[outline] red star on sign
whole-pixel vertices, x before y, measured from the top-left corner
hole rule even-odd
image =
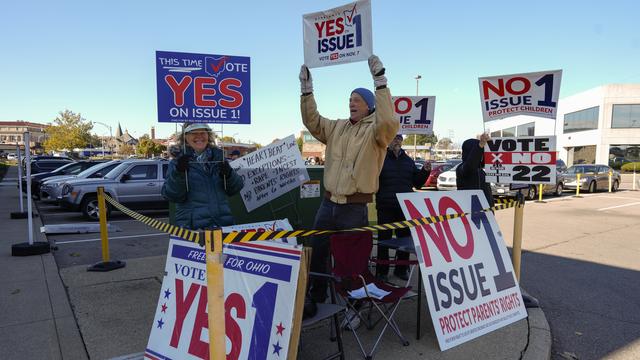
[[[277,325],[276,329],[277,327],[277,335],[283,335],[283,330],[284,332],[285,328],[282,324],[281,322]]]
[[[166,313],[166,309],[167,309],[166,303],[161,306],[162,307],[161,312]]]

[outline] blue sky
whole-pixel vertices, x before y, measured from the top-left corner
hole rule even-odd
[[[118,122],[136,137],[149,132],[150,126],[156,126],[158,136],[166,136],[174,130],[174,124],[157,124],[154,53],[158,50],[250,56],[252,69],[252,125],[225,125],[224,134],[265,144],[301,130],[298,71],[303,61],[302,34],[302,15],[341,5],[346,1],[130,1],[24,1],[5,2],[0,15],[0,120],[23,120],[44,123],[52,121],[60,110],[68,109],[81,113],[87,119],[116,126]],[[640,4],[636,1],[544,1],[530,2],[394,1],[372,0],[374,51],[386,66],[390,90],[395,95],[415,95],[415,76],[420,73],[420,94],[437,96],[434,126],[436,134],[446,136],[452,131],[457,143],[483,130],[477,79],[482,76],[559,69],[563,70],[561,98],[604,84],[640,82]],[[327,117],[343,118],[348,116],[348,95],[354,87],[373,87],[366,62],[312,69],[316,97],[320,112]],[[94,131],[101,136],[109,133],[106,128],[96,124]]]

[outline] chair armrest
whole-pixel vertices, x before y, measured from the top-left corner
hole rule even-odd
[[[337,278],[331,274],[315,272],[310,272],[308,273],[309,277],[324,278],[329,279],[334,281],[338,281],[338,278]]]

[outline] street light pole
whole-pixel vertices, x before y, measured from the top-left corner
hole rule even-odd
[[[414,134],[414,161],[417,157],[417,134]],[[415,78],[416,82],[416,96],[419,96],[419,80],[421,79],[421,75],[417,75]]]
[[[112,128],[111,126],[101,122],[95,121],[92,123],[99,124],[108,128],[110,132],[110,150],[111,148],[111,144],[113,141]],[[104,140],[102,143],[102,147],[103,157],[104,159]],[[111,156],[113,159],[113,154],[111,150]]]

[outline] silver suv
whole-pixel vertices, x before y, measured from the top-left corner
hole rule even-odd
[[[91,178],[101,178],[107,174],[123,161],[120,160],[114,160],[102,163],[91,167],[83,171],[76,175],[65,175],[53,176],[45,179],[40,186],[40,197],[41,201],[49,203],[59,203],[62,198],[61,194],[63,185],[72,180]]]
[[[82,179],[70,180],[62,186],[62,197],[60,203],[61,207],[75,211],[81,211],[88,220],[98,220],[97,188],[100,186],[104,187],[105,192],[119,202],[128,207],[135,208],[168,208],[168,204],[161,194],[161,189],[167,174],[168,164],[167,159],[145,160],[132,159],[124,161],[101,179]],[[107,205],[107,217],[111,211],[111,207]]]

